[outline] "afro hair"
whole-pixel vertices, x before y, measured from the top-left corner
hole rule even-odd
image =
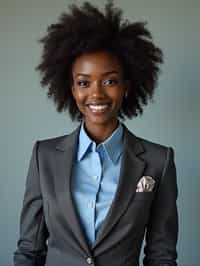
[[[147,22],[132,22],[122,19],[122,10],[113,6],[113,1],[108,1],[104,8],[104,12],[99,9],[88,2],[85,2],[80,6],[73,4],[69,6],[69,11],[61,14],[57,22],[48,26],[46,35],[38,41],[43,44],[43,51],[40,63],[35,69],[40,72],[41,78],[41,86],[49,88],[47,94],[49,98],[52,98],[56,106],[58,112],[68,109],[70,116],[72,120],[82,120],[82,115],[78,108],[71,92],[72,80],[72,66],[75,59],[82,54],[99,50],[103,50],[114,53],[120,60],[126,80],[129,80],[130,87],[128,91],[128,97],[124,98],[119,112],[119,116],[123,121],[126,117],[131,118],[143,113],[143,108],[153,96],[157,82],[160,69],[159,65],[163,62],[163,54],[161,50],[154,45],[151,34],[146,27]]]

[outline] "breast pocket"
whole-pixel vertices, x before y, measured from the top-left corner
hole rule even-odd
[[[124,214],[122,217],[122,223],[127,224],[131,224],[134,226],[143,228],[147,222],[149,216],[151,211],[151,205],[154,198],[155,194],[154,192],[136,192]]]
[[[147,214],[150,210],[152,203],[153,200],[155,196],[155,193],[153,192],[136,192],[132,203],[139,212],[147,212]]]
[[[154,196],[154,192],[136,192],[135,194],[134,201],[140,200],[141,201],[150,201],[150,202],[152,201]]]

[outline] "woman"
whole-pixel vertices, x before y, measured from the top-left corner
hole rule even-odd
[[[52,24],[48,29],[47,34],[41,41],[44,46],[41,62],[37,68],[42,76],[41,84],[48,87],[48,96],[53,99],[59,112],[67,109],[72,119],[80,122],[79,126],[69,135],[38,141],[34,145],[28,173],[20,224],[20,237],[14,257],[15,266],[41,265],[52,266],[81,266],[85,265],[110,266],[138,265],[142,242],[145,237],[144,257],[143,262],[145,266],[176,265],[177,253],[176,248],[178,229],[176,172],[173,148],[151,142],[136,136],[122,123],[125,117],[132,118],[143,112],[143,108],[153,96],[159,72],[159,64],[163,62],[161,50],[153,44],[151,35],[143,22],[131,23],[127,20],[122,21],[122,11],[114,7],[111,1],[106,4],[104,13],[86,1],[80,8],[73,4],[68,13],[63,13],[56,24]]]

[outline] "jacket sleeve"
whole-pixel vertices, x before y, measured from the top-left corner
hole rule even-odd
[[[17,249],[14,253],[14,266],[43,266],[45,263],[47,248],[47,243],[48,233],[45,222],[43,211],[43,203],[41,191],[40,186],[39,174],[38,159],[38,149],[39,143],[37,140],[33,148],[26,181],[24,198],[23,203],[20,219],[20,235],[19,239],[17,243]]]
[[[176,247],[178,235],[178,221],[177,202],[176,204],[178,193],[176,171],[174,160],[174,151],[170,146],[167,150],[167,154],[160,181],[156,196],[152,204],[151,215],[147,226],[146,235],[146,241],[144,249],[144,253],[145,255],[143,260],[144,266],[176,266],[177,252]]]

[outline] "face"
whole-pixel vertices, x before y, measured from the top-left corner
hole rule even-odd
[[[72,89],[72,93],[76,102],[78,108],[83,115],[85,123],[87,128],[99,127],[103,128],[110,127],[114,127],[116,124],[118,116],[118,112],[121,106],[121,105],[127,85],[123,78],[123,74],[121,65],[119,61],[115,56],[108,52],[102,51],[91,53],[87,53],[83,54],[76,59],[73,65],[72,70],[73,82]]]

